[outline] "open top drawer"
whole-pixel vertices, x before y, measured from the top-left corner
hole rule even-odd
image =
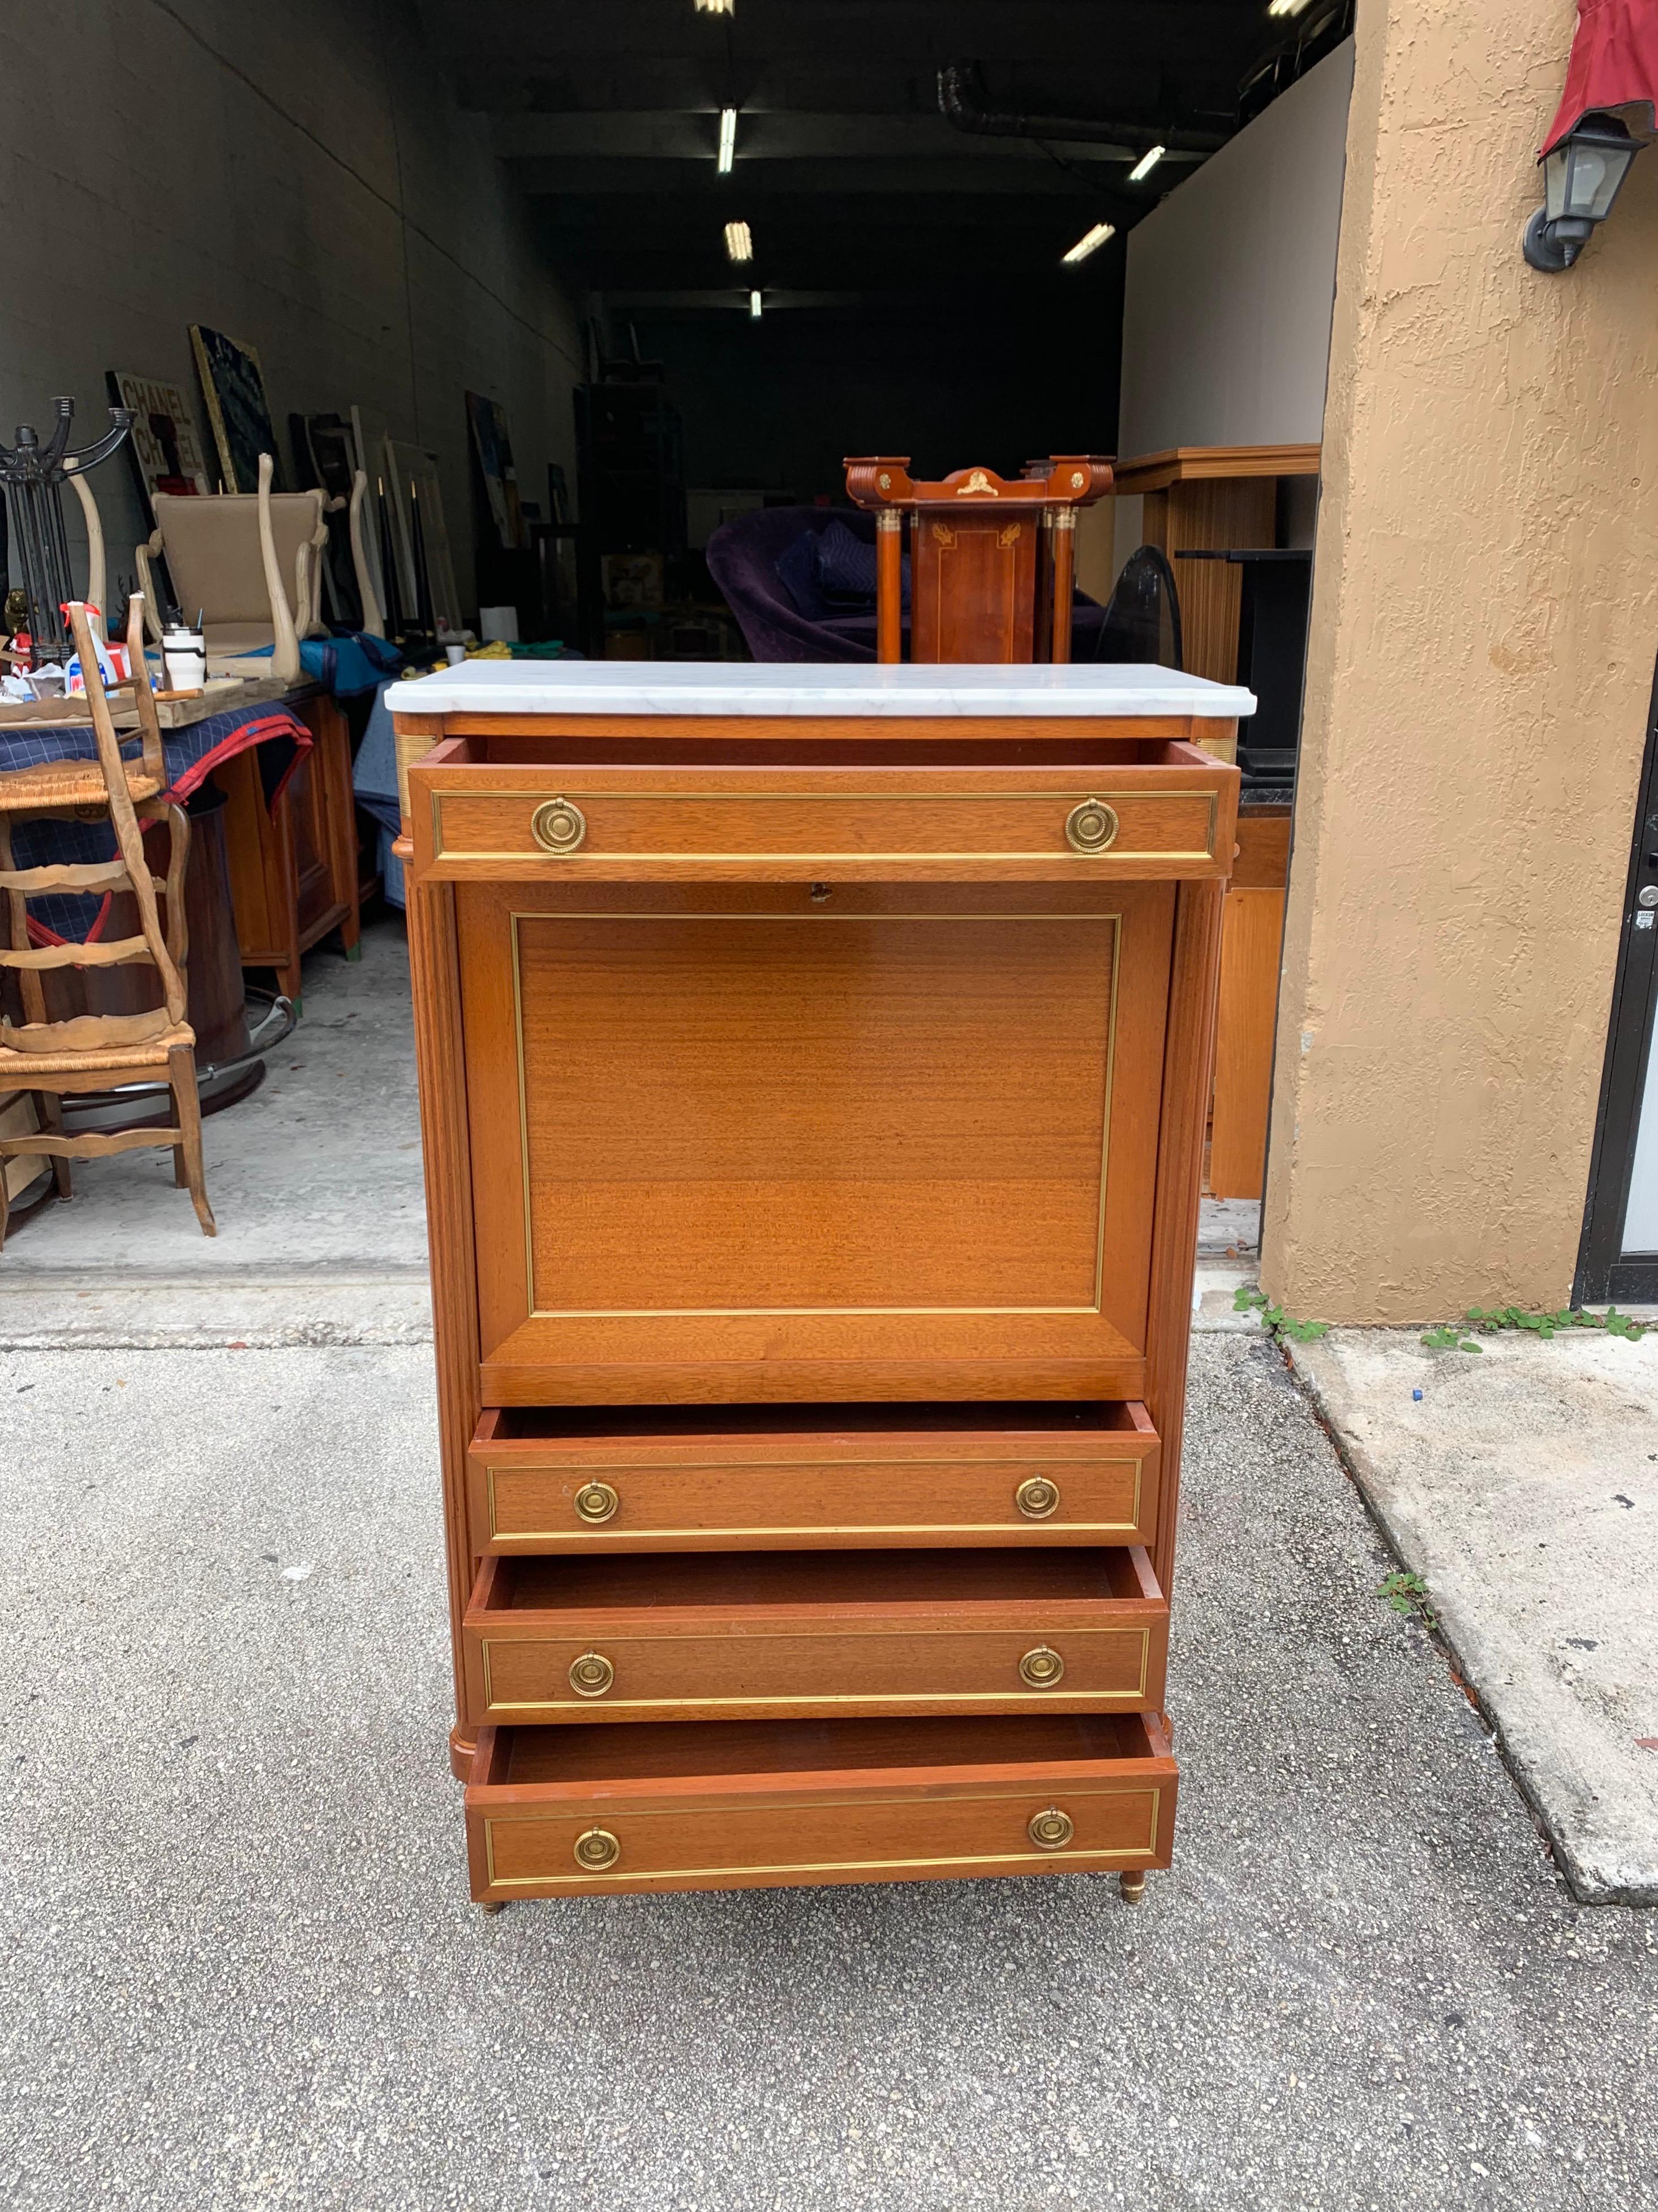
[[[900,1407],[874,1406],[660,1409],[608,1416],[600,1409],[487,1410],[469,1451],[468,1512],[473,1554],[1123,1544],[1155,1541],[1159,1493],[1160,1440],[1141,1403]]]
[[[642,747],[565,746],[573,757],[532,763],[491,757],[490,739],[447,740],[408,771],[415,876],[442,880],[558,883],[1111,881],[1224,878],[1232,866],[1238,773],[1195,746],[1175,742],[1009,742],[999,747],[820,745],[804,766],[798,745],[767,760],[747,746],[736,757],[689,763],[671,745],[654,762]],[[847,765],[821,765],[825,751],[846,758]]]
[[[483,1729],[466,1802],[473,1897],[484,1902],[521,1897],[1166,1868],[1170,1864],[1178,1772],[1162,1724],[1153,1714],[1078,1718],[1049,1714],[1030,1717],[905,1721],[751,1722],[725,1726]]]

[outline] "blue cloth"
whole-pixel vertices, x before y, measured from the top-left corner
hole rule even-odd
[[[802,532],[775,562],[776,574],[784,585],[798,612],[809,622],[822,623],[845,614],[874,611],[877,595],[876,547],[873,540],[862,538],[837,517],[819,531]],[[910,599],[910,561],[906,553],[901,559],[901,609],[907,612]]]
[[[392,854],[391,847],[400,830],[400,809],[397,783],[395,741],[393,718],[385,702],[386,683],[381,684],[354,765],[353,790],[357,803],[378,824],[378,858],[387,902],[401,908],[406,905],[403,863]]]
[[[338,698],[360,696],[402,671],[405,658],[399,648],[371,634],[341,631],[323,638],[308,638],[300,641],[300,656],[305,673]],[[269,659],[274,655],[274,645],[253,648],[235,657],[239,659]]]
[[[323,684],[336,698],[357,697],[375,690],[403,670],[404,656],[397,647],[369,633],[338,632],[325,639],[307,639],[300,644],[301,659],[308,674]]]
[[[802,532],[775,562],[775,573],[784,585],[798,613],[809,623],[826,622],[832,611],[818,581],[816,551],[820,532]]]
[[[299,755],[313,744],[309,731],[279,702],[234,708],[162,735],[168,797],[181,802],[206,779],[218,762],[257,744],[261,749],[260,769],[267,802],[275,797]],[[14,859],[18,867],[106,861],[116,856],[115,839],[109,823],[24,819],[14,826]],[[95,741],[89,725],[0,726],[0,772],[62,760],[96,760]],[[104,902],[98,896],[51,892],[28,901],[29,919],[61,938],[80,941],[94,925]],[[123,756],[134,758],[140,741],[135,732],[122,736]]]
[[[826,599],[832,602],[873,604],[877,595],[877,549],[874,543],[858,538],[838,519],[815,537],[814,545],[816,580]]]

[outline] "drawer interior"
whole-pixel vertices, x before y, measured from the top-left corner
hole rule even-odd
[[[1145,1554],[1134,1547],[1075,1547],[1046,1551],[1027,1550],[609,1554],[596,1558],[533,1555],[507,1555],[485,1561],[474,1596],[474,1613],[598,1611],[828,1609],[838,1614],[854,1608],[964,1607],[1160,1599]]]
[[[1021,1437],[1145,1437],[1155,1432],[1143,1405],[1129,1401],[991,1401],[981,1403],[737,1405],[713,1407],[519,1407],[490,1408],[481,1419],[474,1439],[479,1445],[538,1444],[560,1450],[622,1439],[633,1443],[658,1439],[705,1445],[735,1437],[775,1438],[829,1448],[839,1440],[900,1436],[947,1439],[967,1432],[994,1434],[998,1444],[1017,1446]]]
[[[729,774],[735,767],[936,769],[1094,765],[1103,769],[1144,766],[1213,779],[1217,763],[1180,740],[1087,734],[1014,738],[1000,729],[992,736],[939,735],[826,737],[816,726],[807,744],[797,736],[751,736],[728,725],[719,736],[607,734],[602,728],[570,732],[492,731],[447,741],[421,763],[449,770],[474,767],[714,767]]]
[[[611,1784],[687,1778],[963,1767],[1049,1767],[1069,1763],[1168,1757],[1168,1744],[1155,1716],[1143,1713],[1077,1716],[1033,1712],[1027,1716],[950,1718],[599,1724],[576,1729],[509,1728],[481,1730],[472,1780],[474,1786]]]

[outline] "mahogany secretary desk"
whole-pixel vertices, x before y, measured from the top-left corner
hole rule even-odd
[[[451,1759],[464,1784],[472,1896],[488,1909],[518,1897],[1084,1870],[1118,1872],[1128,1897],[1170,1858],[1177,1774],[1162,1710],[1189,1313],[1224,884],[1233,853],[1238,772],[1221,758],[1248,694],[1155,667],[483,664],[395,686],[431,1258],[457,1716]]]

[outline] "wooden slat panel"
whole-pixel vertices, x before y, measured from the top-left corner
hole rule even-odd
[[[1259,1199],[1263,1192],[1274,1039],[1286,896],[1282,888],[1234,887],[1227,893],[1223,925],[1210,1170],[1210,1188],[1216,1198]]]
[[[145,938],[138,937],[89,943],[71,943],[22,950],[0,949],[0,964],[15,969],[39,971],[69,967],[110,967],[151,960],[152,957]]]
[[[88,891],[125,887],[128,880],[125,862],[117,860],[101,863],[58,864],[15,870],[0,870],[0,889],[16,890],[29,897],[53,890]],[[152,888],[159,891],[166,888],[161,879],[151,877]]]
[[[1231,562],[1179,560],[1179,550],[1272,547],[1276,525],[1276,484],[1271,478],[1236,477],[1232,479],[1181,481],[1145,500],[1146,541],[1161,546],[1173,566],[1182,617],[1185,665],[1188,672],[1216,682],[1234,684],[1237,679],[1241,588],[1241,568]]]

